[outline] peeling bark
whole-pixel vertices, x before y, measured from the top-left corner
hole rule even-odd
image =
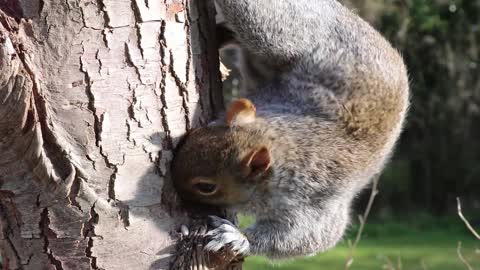
[[[190,216],[181,209],[168,177],[168,170],[174,147],[188,129],[207,124],[223,106],[218,69],[218,56],[212,31],[215,27],[213,2],[188,0],[88,0],[13,0],[0,3],[0,154],[0,253],[8,269],[179,269],[174,265],[197,266],[200,253],[192,257],[178,256],[183,252],[174,250],[181,245],[197,250],[202,235],[182,237],[176,233],[181,223],[189,223]],[[224,256],[221,269],[237,269],[227,265],[230,259]]]

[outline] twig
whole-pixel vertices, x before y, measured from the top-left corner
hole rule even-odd
[[[402,261],[400,256],[397,257],[397,265],[395,265],[393,261],[387,256],[383,256],[383,255],[379,258],[383,258],[385,263],[383,266],[384,269],[391,270],[402,270],[403,266]]]
[[[476,231],[471,225],[468,220],[464,217],[463,212],[462,214],[461,202],[459,197],[457,197],[457,210],[458,214],[467,227],[478,240],[480,240],[480,236]]]
[[[348,245],[350,246],[349,254],[344,269],[346,270],[350,269],[351,265],[352,265],[354,260],[353,256],[357,246],[361,239],[362,234],[369,214],[375,198],[378,193],[378,184],[380,175],[376,175],[373,180],[373,182],[371,192],[367,206],[363,214],[364,215],[359,215],[358,219],[359,217],[360,226],[357,232],[357,234],[355,240],[352,244]]]
[[[463,257],[461,250],[462,243],[458,241],[457,252],[458,257],[467,268],[469,270],[474,270],[467,260]]]

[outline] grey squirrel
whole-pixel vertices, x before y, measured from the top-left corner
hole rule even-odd
[[[369,183],[372,177],[380,172],[389,158],[401,131],[409,103],[409,88],[407,72],[401,56],[384,38],[367,23],[334,0],[216,0],[218,6],[241,43],[257,60],[266,63],[275,73],[271,79],[260,84],[262,88],[250,92],[248,97],[234,101],[228,108],[225,118],[213,125],[193,130],[178,148],[172,163],[172,177],[179,194],[187,200],[233,208],[255,216],[256,223],[242,231],[226,220],[216,217],[211,218],[214,229],[208,233],[210,239],[205,249],[216,251],[226,247],[244,255],[265,255],[271,258],[286,258],[313,254],[333,247],[341,238],[349,221],[351,203],[356,194]]]

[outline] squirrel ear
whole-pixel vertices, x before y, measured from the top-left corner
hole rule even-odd
[[[270,152],[266,146],[263,146],[258,149],[252,151],[243,159],[242,164],[248,170],[248,177],[255,177],[264,173],[268,170],[271,166],[272,161]]]
[[[247,99],[243,98],[239,99],[233,101],[228,107],[226,115],[226,124],[229,126],[239,125],[251,123],[255,121],[256,108],[252,102]]]

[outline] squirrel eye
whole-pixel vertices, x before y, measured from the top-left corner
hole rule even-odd
[[[207,179],[198,178],[194,178],[192,181],[192,188],[201,195],[208,196],[215,194],[218,190],[218,185],[211,180]]]

